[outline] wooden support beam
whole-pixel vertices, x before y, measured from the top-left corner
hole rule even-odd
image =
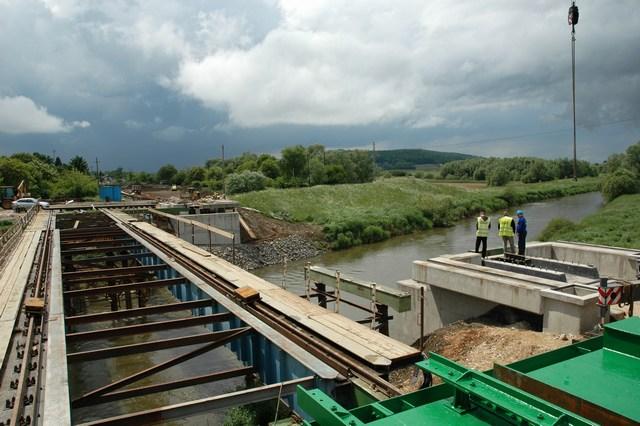
[[[167,286],[184,283],[186,280],[183,278],[172,278],[174,279],[155,280],[145,281],[132,283],[98,287],[85,289],[64,291],[63,294],[66,297],[74,297],[101,294],[114,293],[122,291],[138,289],[143,288],[147,288]]]
[[[203,325],[219,322],[228,321],[234,317],[229,313],[219,313],[171,320],[161,321],[118,327],[71,333],[66,334],[66,339],[68,343],[88,340],[105,339],[114,337],[152,332],[162,330],[190,327],[192,326]]]
[[[140,308],[89,314],[65,317],[65,325],[73,325],[113,320],[125,318],[171,312],[201,308],[211,306],[214,301],[210,299],[195,300],[197,301],[182,302],[160,305],[149,306]]]
[[[217,332],[210,332],[182,337],[157,340],[153,341],[93,350],[71,353],[67,354],[67,362],[69,363],[89,361],[130,355],[147,352],[205,343],[215,342],[226,336],[231,332],[238,332],[247,331],[251,329],[250,327],[245,327]]]

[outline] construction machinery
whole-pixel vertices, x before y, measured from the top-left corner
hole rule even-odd
[[[3,209],[12,209],[12,202],[18,199],[28,196],[27,185],[23,179],[17,187],[11,186],[0,186],[0,196],[1,204]]]

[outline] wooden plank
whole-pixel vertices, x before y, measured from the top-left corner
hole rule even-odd
[[[198,227],[217,234],[231,240],[235,238],[234,234],[223,230],[213,226],[197,221],[180,217],[181,216],[169,214],[149,207],[148,211],[154,214],[168,218],[180,222]]]

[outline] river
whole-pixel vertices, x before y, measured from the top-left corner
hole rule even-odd
[[[475,218],[460,221],[456,226],[445,228],[438,228],[403,236],[396,237],[379,243],[364,245],[342,251],[328,252],[311,259],[288,263],[285,281],[286,288],[296,292],[304,293],[304,266],[306,262],[338,270],[344,274],[375,282],[393,288],[397,281],[410,278],[412,261],[431,258],[444,254],[454,254],[474,249],[475,237]],[[517,207],[524,211],[528,224],[528,241],[534,241],[550,220],[561,217],[576,221],[595,212],[601,207],[603,200],[600,193],[588,193],[578,195],[528,204]],[[282,285],[283,279],[283,265],[276,265],[251,271],[255,274],[275,284]],[[497,235],[497,216],[502,212],[495,212],[490,215],[492,219],[492,227],[488,243],[489,248],[503,246]]]

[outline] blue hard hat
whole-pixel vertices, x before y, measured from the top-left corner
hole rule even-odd
[[[518,215],[522,215],[525,213],[521,210],[517,210],[516,213]]]

